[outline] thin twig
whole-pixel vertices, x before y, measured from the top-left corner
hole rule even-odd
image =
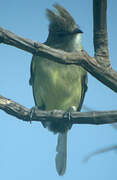
[[[117,152],[117,145],[115,145],[102,149],[98,150],[94,152],[93,152],[84,158],[83,162],[87,162],[90,158],[96,155],[107,152],[114,150],[116,150]]]

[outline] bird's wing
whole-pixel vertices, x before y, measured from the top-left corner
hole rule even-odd
[[[30,76],[29,83],[32,87],[34,77],[34,73],[35,65],[34,61],[34,57],[33,55],[30,67]]]
[[[77,109],[77,111],[80,111],[84,100],[85,94],[88,88],[87,83],[88,83],[88,79],[87,72],[82,78],[82,83],[81,81],[82,85],[81,84],[82,90],[80,103]]]

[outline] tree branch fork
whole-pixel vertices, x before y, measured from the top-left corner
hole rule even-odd
[[[0,27],[0,42],[5,44],[10,45],[33,54],[41,56],[46,57],[52,61],[68,65],[76,65],[81,66],[92,75],[101,82],[109,88],[116,92],[117,92],[117,73],[111,68],[110,63],[108,49],[107,27],[106,18],[107,0],[100,1],[98,0],[93,0],[93,20],[94,28],[93,26],[94,42],[94,46],[95,54],[93,58],[89,56],[85,50],[75,53],[66,52],[59,49],[54,49],[49,47],[44,44],[37,42],[18,36],[11,32]],[[48,121],[67,120],[67,118],[63,117],[64,112],[55,110],[51,111],[42,111],[36,110],[33,114],[30,120],[30,110],[21,105],[2,96],[0,96],[0,109],[16,117],[25,121]],[[87,112],[83,113],[77,112],[72,113],[71,120],[73,124],[106,124],[113,123],[117,122],[117,111],[105,111],[103,112]]]
[[[20,37],[11,32],[0,27],[0,42],[6,44],[17,47],[18,48],[26,51],[30,53],[39,55],[40,56],[47,57],[52,61],[57,62],[62,64],[71,65],[76,65],[81,66],[92,75],[101,82],[114,91],[117,92],[117,72],[114,71],[109,64],[106,66],[102,66],[102,64],[96,59],[100,59],[99,58],[99,54],[93,58],[91,58],[85,50],[79,51],[81,52],[76,53],[64,52],[66,51],[51,48],[44,44]],[[106,62],[108,61],[108,57],[105,53],[103,57],[101,56],[100,58],[103,58]]]
[[[21,49],[31,53],[39,55],[45,57],[49,57],[52,61],[56,61],[56,62],[68,65],[74,64],[75,65],[79,65],[81,66],[94,76],[103,83],[116,92],[117,92],[117,73],[113,71],[110,67],[110,66],[105,68],[100,64],[97,62],[95,58],[91,58],[84,50],[78,53],[70,53],[60,50],[51,48],[45,45],[38,42],[35,42],[31,40],[25,39],[14,34],[9,31],[5,30],[2,28],[0,28],[0,37],[1,43],[4,43]],[[68,121],[67,117],[63,117],[64,111],[59,111],[55,110],[51,111],[42,111],[36,110],[33,114],[32,118],[30,120],[30,109],[28,109],[17,103],[6,98],[2,96],[0,96],[0,109],[1,109],[7,113],[25,121],[59,121],[57,120]],[[117,113],[116,111],[111,111],[107,113],[107,111],[103,112],[84,112],[86,113],[76,112],[72,113],[71,118],[71,123],[74,124],[104,124],[113,123],[117,122],[117,121],[116,117]],[[108,113],[108,117],[107,119],[107,115]],[[114,117],[113,115],[114,112]]]
[[[52,61],[56,61],[56,62],[68,65],[74,64],[75,65],[80,65],[90,73],[96,78],[113,90],[117,93],[117,73],[113,71],[110,67],[110,66],[105,68],[100,64],[97,62],[95,58],[91,58],[84,50],[78,53],[70,53],[60,50],[51,48],[45,45],[38,42],[35,42],[31,40],[25,39],[14,34],[2,28],[0,28],[0,37],[1,43],[4,43],[21,49],[31,53],[39,55],[45,57],[49,57]],[[30,109],[28,109],[17,103],[6,98],[2,96],[0,96],[0,109],[1,109],[7,113],[25,121],[58,121],[62,120],[67,121],[67,117],[63,117],[64,111],[59,111],[55,110],[51,111],[42,111],[36,110],[33,114],[32,118],[30,120]],[[116,115],[117,115],[117,111],[112,111],[108,112],[107,111],[103,112],[87,112],[83,113],[77,112],[72,113],[71,120],[73,125],[74,124],[104,124],[113,123],[117,122]],[[108,117],[107,119],[107,115],[108,113]],[[107,58],[106,55],[105,58]]]

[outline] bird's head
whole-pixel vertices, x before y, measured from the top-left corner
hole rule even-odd
[[[49,33],[55,36],[62,36],[60,37],[64,36],[75,35],[73,34],[83,33],[75,22],[74,20],[67,10],[63,7],[57,4],[54,4],[54,8],[57,10],[54,12],[48,9],[46,9],[47,18],[48,18],[50,23],[49,26]]]

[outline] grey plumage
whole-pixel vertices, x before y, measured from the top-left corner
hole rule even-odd
[[[56,152],[57,152],[55,160],[56,168],[57,171],[59,175],[62,175],[60,176],[64,175],[66,169],[67,155],[67,132],[63,132],[65,133],[59,133],[58,138],[57,146],[56,148]]]
[[[55,12],[52,11],[48,9],[46,9],[47,18],[49,19],[50,23],[49,27],[49,31],[53,32],[54,33],[68,33],[66,34],[70,33],[68,34],[75,32],[73,31],[79,27],[75,24],[74,18],[73,20],[72,16],[66,11],[66,9],[61,6],[57,4],[55,4],[54,7],[55,7],[57,11]]]

